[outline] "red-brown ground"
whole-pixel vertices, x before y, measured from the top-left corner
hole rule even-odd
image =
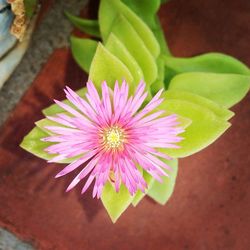
[[[247,250],[250,246],[250,190],[249,186],[250,176],[250,139],[249,135],[250,123],[250,114],[249,95],[233,109],[237,114],[232,120],[232,127],[221,139],[205,150],[191,157],[181,160],[175,191],[173,196],[165,206],[161,206],[146,198],[135,208],[129,208],[115,225],[112,224],[100,201],[92,200],[90,192],[81,197],[79,187],[69,193],[63,192],[73,176],[55,180],[53,176],[58,172],[60,166],[47,163],[18,148],[22,138],[33,126],[35,121],[42,117],[40,110],[50,104],[52,98],[63,98],[62,87],[67,83],[74,89],[81,88],[87,78],[74,63],[67,49],[61,49],[55,51],[34,82],[10,116],[1,130],[0,139],[0,225],[15,233],[22,238],[30,241],[39,249],[47,250],[52,249],[68,250],[97,249],[167,249],[172,250],[191,249],[204,250],[208,249]],[[180,56],[188,56],[209,51],[220,51],[233,55],[250,64],[249,41],[250,5],[245,1],[223,1],[173,0],[161,9],[160,14],[173,54]]]

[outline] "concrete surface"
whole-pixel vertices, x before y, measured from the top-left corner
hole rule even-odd
[[[13,74],[0,91],[0,127],[6,119],[9,113],[18,102],[33,81],[43,65],[55,48],[59,48],[68,46],[68,40],[72,29],[71,25],[64,15],[62,10],[67,10],[74,14],[78,14],[80,9],[83,9],[87,1],[85,0],[72,0],[70,1],[56,0],[49,11],[45,15],[41,22],[34,33],[31,44],[22,61]]]
[[[23,242],[16,237],[14,235],[9,232],[5,230],[0,228],[0,250],[33,250],[34,248],[28,243]]]

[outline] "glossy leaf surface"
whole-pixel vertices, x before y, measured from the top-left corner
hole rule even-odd
[[[142,191],[138,190],[134,197],[132,202],[133,206],[137,206],[142,199],[143,199],[150,189],[154,182],[154,180],[152,176],[145,171],[143,171],[143,177],[146,182],[148,186],[148,188],[144,194]]]
[[[108,83],[109,87],[113,88],[114,85],[116,80],[120,82],[121,84],[122,80],[126,80],[130,85],[130,90],[132,91],[134,85],[131,85],[132,81],[133,83],[133,78],[127,67],[114,55],[107,50],[100,42],[99,44],[92,62],[89,75],[89,79],[93,82],[99,91],[101,90],[101,85],[104,80]]]
[[[224,107],[229,108],[239,102],[248,93],[250,86],[250,76],[245,75],[231,74],[224,74],[202,73],[185,73],[174,77],[170,83],[169,89],[179,90],[186,91],[203,96],[215,102]]]
[[[98,45],[98,42],[95,41],[90,39],[76,38],[78,37],[71,36],[70,40],[71,44],[71,49],[73,56],[75,60],[78,64],[84,71],[88,73],[94,56]]]
[[[159,182],[155,180],[154,181],[152,185],[147,194],[149,196],[157,202],[161,204],[161,205],[165,205],[168,200],[171,196],[174,190],[175,184],[176,179],[178,170],[178,160],[176,159],[174,159],[170,161],[165,161],[172,169],[171,173],[170,171],[169,173],[168,171],[169,177],[165,176],[162,177],[162,183]]]
[[[106,41],[109,35],[112,30],[113,25],[116,24],[116,20],[118,16],[123,15],[127,19],[130,24],[136,31],[138,35],[144,42],[146,47],[154,57],[158,56],[160,52],[160,48],[158,43],[149,27],[129,8],[119,0],[101,0],[99,10],[99,19],[100,27],[102,38]],[[131,35],[126,38],[133,40],[132,33]],[[123,29],[121,28],[119,33],[123,33]]]
[[[117,193],[114,188],[110,182],[107,182],[104,187],[102,193],[101,198],[102,202],[110,217],[114,224],[121,215],[127,208],[131,203],[133,199],[126,187],[123,185],[121,185],[120,191]]]
[[[124,4],[125,4],[131,9],[140,17],[141,17],[146,24],[151,28],[155,28],[156,26],[156,22],[155,17],[158,10],[160,6],[161,2],[160,0],[139,0],[141,1],[135,0],[122,0]]]
[[[165,63],[166,67],[165,74],[166,72],[165,81],[167,88],[171,79],[177,74],[188,72],[199,72],[222,73],[226,73],[237,74],[250,75],[250,71],[248,67],[238,60],[230,56],[224,54],[218,53],[208,53],[201,55],[197,56],[188,58],[179,58],[167,56],[165,58]]]
[[[109,37],[105,47],[113,54],[117,56],[126,66],[130,72],[134,79],[135,84],[138,84],[142,79],[143,81],[144,77],[141,69],[136,61],[119,39],[113,34],[111,33]]]
[[[49,142],[44,142],[40,140],[43,138],[48,137],[48,134],[44,132],[44,131],[37,127],[34,127],[30,132],[30,133],[25,136],[20,146],[27,151],[41,158],[47,160],[49,160],[54,157],[43,150],[53,144]]]
[[[165,109],[170,112],[190,119],[193,122],[184,130],[186,131],[180,135],[184,138],[179,144],[180,148],[174,149],[162,149],[160,150],[175,158],[185,157],[195,153],[208,146],[220,136],[221,136],[230,125],[230,124],[217,116],[214,112],[209,109],[205,107],[189,101],[176,99],[167,99],[161,104]]]
[[[56,104],[53,104],[48,107],[42,110],[42,113],[46,116],[51,116],[56,115],[56,114],[65,112],[65,110],[61,108],[61,107]],[[80,97],[84,97],[86,92],[87,92],[87,90],[84,86],[84,88],[80,89],[77,91],[76,92]],[[62,101],[67,104],[72,106],[72,104],[66,99]]]
[[[65,10],[65,14],[72,24],[76,27],[81,31],[99,38],[101,37],[100,34],[98,21],[96,20],[91,20],[78,17],[73,15],[66,11]]]
[[[216,115],[220,118],[226,120],[230,119],[234,114],[233,112],[229,110],[206,98],[199,95],[194,94],[189,92],[176,90],[169,89],[171,90],[166,91],[164,95],[167,100],[170,99],[178,99],[192,102],[199,105],[204,107],[212,111]]]
[[[121,40],[126,47],[130,53],[135,59],[139,65],[143,72],[146,83],[149,85],[157,78],[157,66],[155,60],[146,47],[143,40],[139,37],[134,28],[126,19],[124,16],[119,16],[112,27],[112,31],[116,36],[117,38]]]

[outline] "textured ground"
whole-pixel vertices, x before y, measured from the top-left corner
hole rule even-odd
[[[166,206],[160,206],[145,198],[136,209],[130,207],[115,225],[111,223],[100,202],[91,199],[90,193],[80,197],[78,188],[67,194],[64,191],[72,176],[56,180],[52,178],[61,166],[54,164],[47,165],[47,163],[21,150],[18,146],[23,137],[32,127],[34,122],[41,117],[40,109],[50,104],[52,98],[63,98],[62,88],[66,82],[74,89],[80,88],[87,78],[74,63],[68,50],[63,48],[51,51],[38,66],[27,60],[28,68],[37,67],[26,85],[18,90],[12,79],[2,92],[1,101],[4,95],[6,100],[13,99],[16,91],[19,97],[32,81],[30,87],[9,117],[2,128],[0,136],[0,225],[7,229],[36,248],[44,250],[57,249],[61,250],[104,249],[184,250],[248,250],[250,245],[249,233],[250,229],[250,190],[249,186],[250,174],[250,138],[249,134],[250,122],[250,94],[233,109],[237,114],[232,120],[233,126],[221,139],[205,150],[191,157],[181,160],[177,182],[174,194]],[[215,0],[206,1],[196,0],[173,0],[161,9],[160,16],[173,53],[179,56],[189,56],[210,51],[219,51],[236,56],[250,66],[249,43],[250,2],[242,0],[237,1],[231,0],[226,2]],[[47,34],[40,39],[46,40],[51,35],[48,29],[59,16],[55,15],[47,28]],[[20,67],[13,77],[21,77],[24,73]],[[36,46],[26,54],[31,57]],[[37,47],[42,46],[37,37]],[[65,26],[68,34],[70,30],[70,26]],[[52,17],[45,16],[44,22]],[[46,63],[40,72],[40,65]],[[55,3],[63,5],[63,0]],[[11,110],[11,105],[5,112]],[[12,238],[11,242],[17,240]],[[4,93],[8,89],[8,94]]]
[[[23,94],[28,88],[39,72],[41,68],[46,62],[48,58],[52,53],[54,49],[68,46],[69,35],[73,28],[63,14],[63,10],[68,10],[72,13],[78,14],[80,9],[83,9],[86,4],[87,0],[72,0],[68,1],[58,0],[44,0],[42,7],[42,15],[36,31],[34,32],[31,44],[22,61],[0,92],[0,126],[7,117],[9,113],[18,102]]]
[[[78,14],[80,9],[85,7],[87,0],[75,0],[67,1],[59,0],[55,1],[49,0],[45,0],[42,5],[40,19],[36,30],[33,35],[31,44],[22,61],[0,92],[0,126],[1,126],[13,108],[19,101],[24,92],[28,89],[30,85],[37,75],[41,68],[46,62],[48,58],[52,53],[54,49],[68,46],[68,39],[71,32],[72,28],[68,21],[63,14],[63,10],[68,10],[73,13]],[[6,230],[0,228],[0,250],[29,250],[33,249],[30,244],[20,242],[16,237]]]

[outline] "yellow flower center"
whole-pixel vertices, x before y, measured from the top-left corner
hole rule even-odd
[[[103,138],[104,140],[104,144],[105,144],[107,148],[116,149],[121,147],[123,142],[124,142],[124,134],[122,129],[117,126],[116,126],[109,128],[106,132],[105,130]]]

